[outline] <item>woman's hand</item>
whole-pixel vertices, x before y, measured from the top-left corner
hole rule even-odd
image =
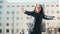
[[[26,11],[24,7],[21,7],[22,12],[24,13]]]

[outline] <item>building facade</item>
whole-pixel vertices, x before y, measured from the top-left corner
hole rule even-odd
[[[31,28],[33,28],[34,23],[33,22],[34,22],[34,18],[32,16],[28,16],[28,15],[22,13],[21,9],[19,8],[24,7],[26,10],[31,11],[34,10],[34,8],[36,4],[41,4],[43,7],[44,8],[44,13],[45,13],[45,15],[49,15],[49,16],[55,16],[55,18],[53,20],[45,20],[45,19],[43,19],[43,22],[45,25],[44,26],[45,27],[45,32],[42,34],[47,33],[48,34],[48,30],[54,30],[54,29],[57,29],[56,31],[58,32],[58,28],[60,28],[59,26],[60,26],[60,21],[59,20],[60,20],[60,11],[59,11],[59,3],[57,2],[56,3],[51,3],[49,2],[48,4],[47,2],[33,2],[33,3],[8,3],[6,0],[0,0],[0,34],[22,34],[23,32],[26,34],[27,33],[28,34],[30,25],[32,25]],[[28,23],[32,23],[29,25]],[[54,33],[54,32],[53,33]],[[58,34],[59,34],[59,33]]]

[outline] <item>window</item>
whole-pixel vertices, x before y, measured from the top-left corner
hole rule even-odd
[[[29,7],[29,5],[26,6]]]
[[[6,29],[6,32],[9,33],[9,29]]]
[[[5,24],[8,26],[9,26],[9,23]]]
[[[20,5],[16,6],[19,7],[19,6]]]
[[[14,17],[10,18],[13,20],[14,20]]]
[[[14,7],[16,6],[11,6]]]
[[[46,11],[46,13],[49,13],[49,11]]]
[[[12,11],[12,15],[13,14],[16,12]]]
[[[0,23],[0,26],[2,26],[2,23]]]
[[[23,17],[20,18],[23,20]]]
[[[49,7],[49,5],[46,5],[46,7]]]
[[[2,11],[0,11],[0,14],[2,14]]]
[[[57,18],[58,19],[60,19],[59,15]]]
[[[20,11],[15,12],[18,14],[19,12]]]
[[[9,14],[9,11],[7,11],[7,14]]]
[[[19,31],[19,29],[16,29],[17,34]]]
[[[25,17],[29,20],[31,20],[32,17]]]
[[[34,7],[34,5],[31,6]]]
[[[7,7],[10,7],[8,4]]]
[[[3,6],[0,6],[0,10],[2,7]]]
[[[12,23],[11,26],[14,26],[14,23]]]
[[[17,26],[20,24],[16,23]]]
[[[2,33],[2,29],[0,29],[0,33]]]
[[[11,29],[11,32],[14,33],[14,29]]]
[[[57,11],[57,14],[59,14],[59,11]]]
[[[54,7],[54,5],[51,5],[51,7]]]
[[[56,5],[56,7],[59,7],[59,5]]]
[[[2,19],[0,16],[0,21]]]
[[[54,13],[52,10],[51,13]]]
[[[29,17],[26,18],[29,19]]]
[[[21,6],[24,7],[24,5]]]
[[[7,20],[9,20],[9,17],[6,17]]]
[[[17,17],[17,21],[19,18],[20,17]]]
[[[3,1],[0,1],[0,3],[3,3]]]

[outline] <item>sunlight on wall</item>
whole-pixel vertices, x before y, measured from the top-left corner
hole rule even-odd
[[[11,3],[18,2],[18,3],[21,2],[58,2],[60,0],[37,0],[39,1],[35,0],[6,0],[9,2],[13,2]]]

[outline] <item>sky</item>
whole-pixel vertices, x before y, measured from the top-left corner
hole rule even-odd
[[[59,0],[7,0],[7,2],[12,2],[12,3],[16,2],[20,3],[18,2],[59,2]]]

